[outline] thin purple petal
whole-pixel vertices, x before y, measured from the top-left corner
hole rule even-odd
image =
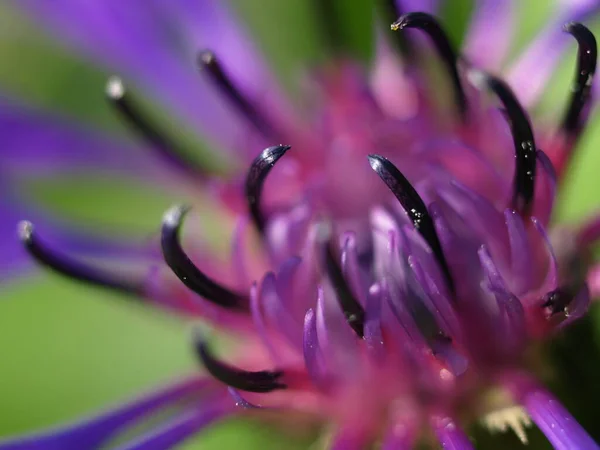
[[[126,427],[133,424],[140,419],[153,412],[176,403],[191,396],[198,395],[209,386],[210,380],[197,378],[178,383],[161,391],[144,396],[139,399],[95,417],[71,425],[35,435],[0,442],[0,450],[71,450],[82,449],[91,450],[98,449]]]

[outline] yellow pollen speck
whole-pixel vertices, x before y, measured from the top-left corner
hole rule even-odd
[[[491,432],[505,432],[509,429],[512,429],[521,442],[524,444],[528,443],[526,432],[526,427],[530,426],[531,422],[530,418],[524,409],[520,406],[510,406],[487,414],[482,420],[483,425]]]

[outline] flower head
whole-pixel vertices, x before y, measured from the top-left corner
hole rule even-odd
[[[159,243],[166,266],[148,257],[149,271],[140,277],[111,266],[97,265],[42,240],[30,222],[20,224],[20,238],[36,261],[72,278],[134,295],[181,314],[205,318],[240,339],[239,351],[227,359],[215,353],[202,333],[194,338],[196,352],[207,373],[72,427],[1,444],[0,449],[100,448],[120,430],[154,410],[190,399],[171,420],[119,449],[167,449],[215,421],[251,409],[303,414],[327,426],[328,449],[413,448],[419,440],[440,442],[445,448],[473,448],[465,430],[470,423],[483,420],[492,428],[512,428],[526,441],[525,427],[532,419],[557,449],[599,448],[550,393],[537,382],[526,352],[534,345],[585,314],[591,298],[587,278],[590,269],[589,246],[599,237],[597,221],[576,230],[560,230],[559,239],[547,236],[558,183],[589,114],[597,53],[595,36],[581,22],[569,22],[564,29],[579,45],[576,78],[567,110],[556,131],[534,128],[524,105],[533,102],[532,93],[521,87],[525,62],[520,62],[507,78],[491,74],[501,59],[480,49],[481,27],[498,28],[491,17],[504,12],[504,2],[482,2],[462,56],[433,15],[423,12],[401,13],[396,1],[384,5],[395,18],[389,36],[379,37],[377,58],[370,73],[344,56],[311,74],[307,98],[312,102],[304,115],[269,91],[260,100],[244,75],[224,65],[217,52],[203,50],[196,59],[203,77],[242,125],[235,132],[237,160],[247,162],[247,170],[224,181],[196,165],[149,119],[143,106],[118,77],[109,79],[106,93],[117,114],[189,185],[199,183],[212,189],[226,213],[237,218],[230,261],[222,263],[190,240],[181,238],[187,206],[175,206],[164,215]],[[440,66],[447,81],[428,82],[425,59]],[[568,10],[568,19],[581,19],[595,9],[587,3]],[[119,62],[133,74],[137,63],[125,60]],[[103,48],[110,48],[111,33],[105,29]],[[91,19],[93,11],[82,11],[82,24]],[[68,24],[71,35],[81,31],[80,25]],[[65,18],[55,14],[47,19],[58,24]],[[102,54],[103,58],[126,57],[124,49],[120,55]],[[186,2],[174,2],[173,15]],[[248,242],[256,237],[259,251]],[[212,14],[223,14],[215,5]]]

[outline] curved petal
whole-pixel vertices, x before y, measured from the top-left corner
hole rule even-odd
[[[179,402],[198,395],[208,387],[211,381],[207,379],[194,378],[180,382],[154,393],[149,394],[131,402],[94,417],[71,425],[24,437],[6,440],[0,443],[0,450],[57,450],[84,449],[92,450],[100,448],[121,431],[149,414],[169,406],[174,406]],[[194,417],[203,413],[191,413]],[[145,448],[143,447],[127,447],[123,448]]]
[[[515,396],[518,402],[524,406],[531,418],[557,450],[569,450],[573,449],[586,450],[595,450],[600,448],[587,433],[553,395],[540,386],[534,381],[524,376],[517,376],[509,381],[509,388]]]
[[[445,416],[440,416],[432,418],[432,426],[437,437],[443,448],[449,450],[475,450],[467,435],[458,427],[453,419]]]

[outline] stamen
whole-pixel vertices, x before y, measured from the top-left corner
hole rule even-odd
[[[214,53],[208,50],[199,53],[198,60],[198,64],[202,73],[205,73],[220,90],[223,95],[228,98],[231,103],[239,112],[244,117],[254,126],[257,131],[267,138],[278,141],[279,134],[272,124],[244,94],[240,88],[234,84],[230,77],[226,74]]]
[[[403,15],[391,25],[391,30],[396,31],[406,28],[416,28],[420,29],[429,35],[441,58],[449,71],[454,88],[455,100],[461,115],[464,119],[467,109],[467,99],[459,75],[457,65],[457,54],[451,44],[447,35],[437,21],[432,15],[421,12],[414,12]]]
[[[572,89],[571,99],[562,122],[561,127],[566,134],[574,137],[578,134],[582,127],[582,122],[586,119],[581,117],[584,109],[591,99],[591,90],[593,78],[596,69],[597,59],[597,44],[593,33],[585,26],[579,23],[573,22],[564,25],[564,31],[570,34],[577,40],[578,46],[578,60],[575,79]]]
[[[474,71],[469,74],[471,79],[476,86],[485,85],[497,96],[504,106],[512,132],[515,150],[516,164],[513,186],[513,194],[512,207],[522,215],[526,215],[530,213],[534,196],[536,165],[536,147],[533,132],[527,114],[508,85],[500,79],[482,72]]]
[[[220,361],[213,356],[209,350],[206,342],[200,338],[197,338],[195,344],[196,352],[203,365],[212,376],[227,385],[240,390],[259,393],[265,393],[288,388],[280,380],[283,375],[283,371],[258,371],[252,372],[233,367]]]
[[[84,262],[76,260],[65,254],[63,254],[45,246],[38,238],[34,230],[34,225],[28,221],[21,221],[18,226],[18,234],[26,249],[29,253],[36,261],[60,274],[68,277],[72,279],[115,290],[139,296],[143,294],[143,288],[141,282],[126,279],[120,271],[113,271],[103,268],[95,267]]]
[[[189,209],[183,206],[174,206],[166,213],[163,219],[161,235],[161,245],[165,261],[178,278],[191,290],[206,299],[220,306],[231,309],[241,310],[245,312],[249,311],[249,302],[247,296],[233,292],[212,280],[197,268],[182,249],[180,242],[180,230],[182,226],[184,216]]]
[[[382,6],[384,19],[386,23],[391,23],[401,16],[402,12],[396,0],[382,0],[383,5]],[[399,35],[398,39],[394,39],[394,43],[396,44],[398,50],[403,57],[409,60],[412,58],[414,50],[412,43],[407,35]]]
[[[549,292],[542,298],[543,302],[541,305],[542,308],[549,308],[551,316],[553,316],[559,313],[566,311],[569,305],[572,301],[575,295],[567,288],[563,287],[558,288]]]
[[[260,199],[264,182],[267,176],[275,164],[291,147],[289,146],[280,145],[267,148],[254,160],[247,174],[245,188],[246,197],[252,218],[257,228],[262,235],[264,232],[266,221],[260,209]]]
[[[447,262],[432,219],[425,204],[415,189],[399,170],[387,159],[378,155],[369,155],[368,157],[371,167],[379,176],[389,188],[405,210],[417,230],[428,244],[436,258],[446,279],[450,291],[455,295],[455,284]]]
[[[335,290],[338,301],[349,325],[362,340],[364,333],[365,311],[354,295],[344,276],[340,265],[338,264],[331,240],[326,246],[325,255],[325,263],[328,276]]]
[[[144,140],[163,158],[174,167],[192,177],[196,179],[206,176],[205,169],[198,162],[186,156],[186,152],[181,149],[177,144],[153,125],[149,120],[145,118],[141,108],[138,104],[126,90],[120,78],[116,77],[110,77],[106,86],[106,94],[109,102],[129,126],[135,132]]]

